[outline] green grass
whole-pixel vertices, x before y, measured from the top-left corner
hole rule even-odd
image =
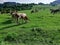
[[[60,45],[60,13],[58,13],[54,15],[50,13],[50,10],[46,8],[45,10],[39,10],[39,12],[33,13],[31,15],[30,10],[19,11],[19,12],[23,12],[26,13],[30,20],[28,23],[25,24],[20,24],[20,25],[18,25],[16,23],[13,23],[11,22],[11,16],[9,14],[0,14],[0,43],[1,45],[40,45],[41,44],[41,45]],[[12,39],[12,41],[8,40],[7,41],[4,41],[5,38],[7,38],[7,36],[10,36],[10,38],[8,37],[9,39],[11,38]],[[34,28],[38,28],[38,29],[34,29]],[[14,40],[12,39],[13,36]],[[32,30],[34,30],[32,31]],[[14,42],[14,41],[16,41]],[[10,42],[9,42],[10,41]],[[13,41],[13,42],[12,42]]]

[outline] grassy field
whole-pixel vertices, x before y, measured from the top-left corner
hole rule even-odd
[[[15,24],[17,23],[12,23],[11,20],[11,16],[8,14],[0,14],[0,45],[60,45],[60,13],[54,14],[54,15],[50,13],[50,11],[47,7],[46,9],[42,9],[38,11],[40,12],[32,13],[32,15],[30,11],[32,10],[26,10],[20,11],[18,12],[22,12],[26,13],[30,20],[29,22],[25,24],[20,21],[22,23],[19,25]]]

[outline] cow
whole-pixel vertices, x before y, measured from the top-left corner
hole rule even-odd
[[[26,14],[27,13],[19,13],[15,11],[16,12],[11,12],[12,18],[16,20],[17,24],[18,23],[18,19],[21,19],[25,21],[25,23],[29,20]]]
[[[60,9],[50,9],[51,13],[56,14],[54,13],[60,12]]]

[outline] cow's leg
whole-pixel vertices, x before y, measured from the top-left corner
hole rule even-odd
[[[19,16],[18,20],[21,25],[23,22],[23,20],[21,16]]]
[[[51,15],[53,13],[52,9],[51,11]]]
[[[28,21],[28,17],[27,16],[25,17],[24,18],[26,24]]]
[[[21,16],[21,21],[22,25],[24,22],[24,18],[25,17]]]

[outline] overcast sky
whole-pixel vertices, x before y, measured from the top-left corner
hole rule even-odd
[[[52,2],[56,0],[0,0],[0,3],[7,2],[13,2],[24,3],[37,3],[41,2],[46,4],[50,4],[48,3]]]

